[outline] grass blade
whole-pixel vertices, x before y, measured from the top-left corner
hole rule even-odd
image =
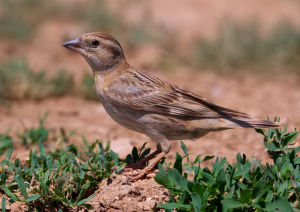
[[[24,182],[24,178],[23,180],[22,176],[19,175],[17,178],[17,180],[18,186],[23,197],[27,198],[28,197],[25,184]]]
[[[41,196],[39,194],[35,194],[30,196],[26,199],[27,204],[28,203],[32,201],[34,201],[40,198]]]
[[[87,198],[83,199],[77,203],[77,206],[79,206],[94,198],[96,195],[92,195],[94,196],[91,196]]]
[[[2,212],[6,212],[6,198],[4,197],[3,196],[1,206],[1,210]]]
[[[3,188],[3,190],[6,194],[7,195],[13,199],[15,201],[20,201],[20,200],[15,194],[10,191],[8,187],[5,186],[7,185],[3,185],[2,190]]]

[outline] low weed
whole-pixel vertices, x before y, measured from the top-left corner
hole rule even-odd
[[[149,154],[151,149],[150,148],[146,148],[146,143],[144,143],[142,147],[141,147],[139,151],[136,147],[133,147],[132,151],[130,152],[132,153],[127,155],[125,160],[126,164],[133,164],[143,159]]]
[[[47,77],[45,71],[33,72],[23,60],[14,60],[9,63],[0,67],[0,99],[5,100],[14,100],[31,99],[38,100],[43,99],[49,97],[55,97],[62,96],[66,94],[71,92],[73,87],[73,79],[71,75],[64,71],[60,71],[55,74],[52,78]]]
[[[262,165],[258,160],[248,159],[246,155],[238,153],[236,157],[236,163],[230,164],[226,158],[216,158],[211,168],[200,166],[203,161],[212,160],[215,156],[202,157],[198,155],[195,160],[190,162],[188,150],[182,141],[181,145],[184,155],[177,154],[174,165],[165,164],[165,169],[161,163],[157,164],[159,171],[155,177],[156,182],[169,190],[170,200],[166,203],[159,204],[158,207],[170,211],[174,210],[181,211],[295,211],[300,208],[300,158],[297,154],[300,148],[292,145],[298,134],[297,130],[287,133],[287,124],[284,129],[257,130],[264,138],[264,144],[274,163]],[[11,203],[19,201],[24,203],[29,211],[34,209],[38,211],[63,211],[73,209],[93,209],[87,202],[91,199],[101,180],[107,178],[114,172],[119,173],[125,165],[137,162],[145,157],[150,153],[150,149],[144,144],[139,151],[135,146],[124,162],[120,160],[117,154],[110,149],[109,142],[105,145],[100,141],[89,142],[82,136],[83,148],[79,148],[72,144],[68,144],[73,132],[69,134],[60,129],[61,139],[54,139],[68,142],[53,151],[46,150],[44,146],[45,141],[49,142],[49,133],[53,131],[46,128],[44,123],[46,116],[41,117],[39,127],[25,130],[19,138],[26,140],[25,145],[35,145],[39,148],[30,151],[29,159],[22,161],[18,159],[12,159],[14,140],[8,133],[0,134],[0,152],[4,158],[0,163],[0,192],[7,194],[2,200],[2,210],[6,207],[7,199]]]
[[[57,10],[57,6],[47,1],[31,0],[22,1],[6,0],[2,0],[0,3],[1,12],[0,19],[0,26],[1,24],[0,33],[1,37],[5,38],[12,39],[19,41],[23,41],[30,38],[35,32],[40,23],[44,21],[48,16],[54,16],[58,13],[54,12]]]
[[[8,149],[12,149],[13,147],[13,139],[6,133],[2,134],[0,134],[0,155],[3,155]]]
[[[24,202],[28,210],[45,211],[64,211],[68,209],[92,209],[91,205],[86,203],[95,196],[91,196],[98,187],[99,182],[103,179],[107,178],[115,171],[119,171],[123,168],[116,153],[111,150],[108,142],[105,147],[98,139],[94,142],[89,142],[83,137],[83,144],[85,148],[79,148],[72,144],[63,148],[59,148],[54,151],[47,151],[44,146],[45,140],[49,141],[48,137],[49,129],[45,128],[44,124],[45,116],[40,122],[39,128],[33,128],[25,131],[20,137],[25,145],[38,145],[38,150],[30,151],[29,159],[24,162],[19,159],[11,160],[12,153],[13,139],[6,134],[0,136],[1,147],[0,152],[2,154],[6,152],[6,157],[0,162],[0,191],[6,194],[10,202]],[[2,208],[5,208],[6,202],[6,198],[2,198]],[[65,137],[69,138],[69,134]]]
[[[264,142],[269,154],[273,159],[273,164],[262,165],[255,160],[250,160],[243,154],[238,153],[236,157],[236,163],[230,164],[226,158],[216,158],[211,169],[207,167],[202,168],[200,165],[202,161],[213,159],[211,155],[201,159],[200,155],[192,162],[183,163],[183,159],[187,158],[189,154],[184,144],[181,143],[184,155],[177,154],[174,166],[165,170],[161,164],[159,166],[159,171],[155,177],[156,182],[162,185],[168,189],[170,193],[170,199],[168,203],[158,205],[167,211],[175,209],[179,211],[281,211],[290,212],[300,208],[300,158],[296,153],[300,151],[300,147],[290,148],[289,145],[294,141],[298,134],[297,131],[287,133],[287,126],[282,130],[277,129],[261,130],[256,131],[264,136]],[[188,177],[189,172],[193,174],[192,179]]]
[[[25,166],[21,164],[18,158],[14,162],[8,157],[0,163],[3,171],[0,173],[1,179],[0,183],[3,191],[14,201],[18,201],[25,202],[30,209],[47,210],[52,211],[55,209],[61,209],[78,207],[91,208],[86,202],[94,197],[90,195],[98,188],[99,182],[103,179],[108,178],[118,164],[118,156],[108,148],[103,148],[102,144],[96,141],[97,145],[92,144],[93,148],[98,147],[98,151],[93,153],[86,161],[80,160],[81,156],[89,152],[81,152],[74,145],[70,145],[66,148],[57,150],[54,152],[47,152],[44,147],[42,142],[39,143],[39,151],[31,151],[29,158]]]
[[[300,53],[300,29],[287,23],[282,23],[275,27],[270,31],[262,35],[259,25],[253,23],[244,25],[232,23],[227,23],[222,26],[214,39],[210,40],[205,39],[200,39],[194,43],[194,54],[191,63],[196,65],[198,67],[217,71],[223,73],[228,73],[242,71],[254,71],[260,73],[275,73],[288,71],[298,73],[299,75],[300,60],[298,56]]]
[[[49,131],[44,125],[44,123],[48,115],[48,113],[45,113],[39,120],[39,127],[27,128],[22,131],[20,131],[17,133],[18,137],[21,139],[23,145],[27,147],[29,147],[32,145],[38,144],[39,142],[43,142],[47,140],[48,139]]]
[[[94,78],[89,74],[85,72],[83,76],[81,81],[81,85],[80,86],[79,85],[80,91],[81,96],[85,99],[92,100],[99,100],[99,99],[96,92]]]

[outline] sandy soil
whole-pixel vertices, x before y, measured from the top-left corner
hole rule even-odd
[[[156,209],[158,203],[164,202],[168,200],[169,194],[165,188],[156,184],[153,177],[142,180],[135,182],[127,182],[127,178],[124,176],[116,175],[112,175],[111,178],[104,180],[100,183],[99,188],[95,193],[96,197],[88,202],[90,204],[94,207],[94,211],[102,211],[100,212],[109,211],[152,211]]]

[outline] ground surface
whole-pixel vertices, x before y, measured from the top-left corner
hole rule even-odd
[[[223,106],[235,109],[261,119],[265,119],[268,114],[272,118],[279,115],[283,121],[289,120],[289,131],[300,127],[300,79],[287,73],[277,76],[254,76],[249,73],[242,73],[238,76],[220,76],[216,73],[206,72],[199,70],[187,70],[179,66],[174,71],[166,73],[154,70],[148,70],[170,82],[191,90]],[[101,139],[105,142],[111,141],[111,147],[123,158],[129,153],[133,146],[141,146],[146,140],[152,149],[156,146],[147,137],[124,128],[115,123],[106,113],[100,103],[72,97],[49,99],[38,102],[32,101],[14,102],[9,109],[0,108],[0,133],[9,129],[13,132],[28,127],[37,126],[38,116],[49,111],[49,116],[45,124],[51,128],[64,127],[67,131],[76,130],[74,138],[76,144],[81,144],[81,135],[85,135],[88,140]],[[184,5],[179,1],[163,1],[150,1],[147,10],[151,10],[154,20],[168,26],[172,30],[182,31],[182,45],[196,34],[211,36],[224,17],[234,18],[240,21],[250,19],[259,19],[268,26],[278,22],[278,18],[293,20],[294,24],[299,24],[299,5],[294,1],[277,1],[277,5],[270,1],[255,1],[250,5],[245,5],[239,1],[230,0],[230,3],[213,3],[209,1],[192,1]],[[58,45],[63,42],[63,37],[67,30],[69,35],[77,35],[82,32],[76,23],[52,21],[50,20],[39,29],[38,34],[32,42],[18,47],[10,41],[0,40],[0,55],[3,59],[16,55],[20,55],[29,61],[31,67],[36,70],[45,68],[51,72],[58,69],[63,68],[72,72],[79,78],[88,67],[84,60],[77,55],[68,52]],[[97,211],[129,211],[151,210],[159,202],[165,201],[167,196],[164,189],[157,185],[152,178],[126,185],[124,177],[114,176],[111,183],[106,180],[101,183],[95,197],[91,202]],[[269,161],[261,138],[254,130],[244,129],[239,129],[213,133],[194,141],[185,141],[192,158],[199,154],[206,155],[215,155],[227,158],[234,162],[237,152],[245,153],[249,156],[255,156],[264,162]],[[141,66],[152,58],[151,53],[156,51],[148,46],[144,46],[137,52],[127,52],[130,63],[135,66]],[[131,6],[125,7],[123,3],[118,6],[112,5],[113,10],[119,11],[119,7],[124,7],[123,14],[130,22],[138,19],[141,15],[136,8],[146,8],[142,5]],[[173,141],[171,153],[167,157],[167,161],[172,161],[177,151],[181,152],[179,142]],[[29,152],[19,148],[14,156],[23,159],[28,157]],[[230,9],[231,5],[235,5],[235,10]],[[41,44],[47,43],[47,49]],[[194,27],[196,23],[198,27]]]
[[[153,177],[135,182],[127,182],[127,177],[118,175],[113,175],[112,177],[101,182],[99,189],[95,193],[96,197],[88,202],[93,206],[95,211],[151,211],[157,207],[157,203],[161,203],[167,201],[169,195],[165,188],[156,184]]]

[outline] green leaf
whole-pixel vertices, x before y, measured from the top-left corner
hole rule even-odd
[[[0,155],[4,153],[7,149],[11,148],[13,145],[12,139],[9,137],[4,135],[0,135]]]
[[[238,182],[237,185],[243,190],[247,190],[248,188],[248,186],[240,182]]]
[[[137,162],[139,158],[138,157],[138,151],[136,147],[135,146],[132,150],[132,156],[133,162]]]
[[[300,164],[300,157],[297,157],[294,161],[294,163],[295,165]]]
[[[294,212],[294,211],[291,205],[287,200],[280,197],[276,199],[273,204],[278,211],[283,212]]]
[[[266,181],[265,180],[261,180],[257,182],[256,182],[253,187],[253,198],[257,200],[268,190],[268,186]]]
[[[288,123],[288,119],[287,121],[284,128],[282,132],[282,138],[283,136],[287,131]]]
[[[30,196],[26,199],[27,204],[28,203],[32,201],[34,201],[40,198],[40,195],[39,194],[35,194]]]
[[[269,191],[265,199],[266,202],[271,202],[273,198],[274,195],[272,191]]]
[[[192,194],[192,199],[191,203],[194,211],[201,211],[203,207],[201,198],[197,195],[199,194]]]
[[[251,191],[248,189],[244,189],[246,190],[241,190],[240,193],[241,197],[240,198],[241,201],[245,203],[249,203],[252,195],[251,196]]]
[[[140,158],[141,159],[145,158],[150,152],[151,150],[152,149],[148,148],[146,149],[141,153]]]
[[[288,161],[287,162],[283,164],[280,170],[281,179],[290,178],[292,176],[293,168],[292,164]]]
[[[180,141],[181,148],[183,151],[186,156],[188,153],[187,147],[186,146],[183,141]]]
[[[224,191],[224,189],[223,191],[224,187],[226,184],[225,172],[224,169],[221,169],[218,174],[216,178],[216,181],[218,185],[218,187],[222,193]]]
[[[265,130],[263,129],[255,129],[256,132],[264,136],[265,136]]]
[[[174,185],[164,173],[160,172],[158,172],[154,178],[157,183],[164,186],[164,187],[169,188],[173,187],[173,185]]]
[[[177,169],[169,169],[168,171],[169,179],[172,183],[180,187],[182,187],[182,177],[180,173],[179,173]]]
[[[207,161],[212,159],[216,156],[210,155],[212,156],[205,156],[203,160],[201,161]]]
[[[279,185],[277,191],[278,195],[282,195],[285,194],[285,193],[288,189],[288,180],[285,181]]]
[[[168,210],[178,209],[179,210],[184,210],[191,211],[191,206],[189,205],[178,203],[166,203],[164,204],[158,204],[158,207]]]
[[[176,159],[174,164],[174,168],[177,169],[180,174],[182,174],[182,158],[177,152],[176,155]]]
[[[299,132],[296,131],[288,133],[283,136],[282,141],[283,145],[287,145],[291,143],[291,142],[295,140],[298,135],[298,133]]]
[[[238,168],[234,175],[235,176],[243,176],[251,170],[251,163],[249,162],[245,164]]]
[[[18,186],[23,197],[27,198],[28,197],[25,184],[24,182],[24,178],[23,180],[22,176],[18,175],[17,178],[17,180]]]
[[[240,208],[246,205],[242,202],[238,200],[234,199],[225,199],[221,201],[223,208],[224,211],[227,211],[229,209]]]
[[[1,210],[2,212],[6,212],[6,199],[4,196],[2,199]]]
[[[83,199],[76,204],[78,206],[79,206],[94,198],[96,195],[92,195],[94,196],[91,196],[87,198]]]
[[[45,148],[41,139],[39,141],[39,148],[40,156],[43,158],[47,157],[46,156],[45,152]]]
[[[237,163],[242,164],[243,164],[243,161],[240,153],[239,152],[236,156]]]
[[[7,150],[6,157],[8,160],[10,159],[14,149],[13,145],[12,147],[11,147]]]
[[[15,201],[20,201],[20,199],[14,194],[9,190],[10,189],[5,186],[7,185],[3,185],[2,188],[6,194],[7,195],[13,199]]]
[[[279,147],[278,147],[272,142],[265,141],[264,144],[264,145],[267,149],[271,151],[275,151],[279,149]]]
[[[204,172],[202,173],[203,177],[203,180],[200,182],[204,183],[209,187],[210,187],[216,183],[216,181],[214,177],[210,174],[206,172]]]

